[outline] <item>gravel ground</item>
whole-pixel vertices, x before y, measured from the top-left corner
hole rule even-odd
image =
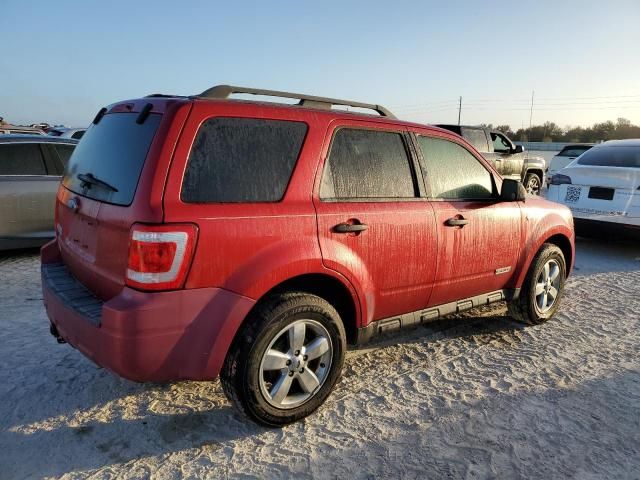
[[[167,385],[139,385],[117,378],[96,366],[67,345],[59,346],[48,333],[48,322],[41,301],[37,252],[25,252],[0,256],[0,276],[3,286],[0,308],[0,479],[58,477],[70,478],[346,478],[640,478],[640,247],[579,241],[576,272],[569,280],[559,315],[545,325],[525,328],[506,317],[505,305],[499,304],[391,337],[349,353],[343,378],[324,407],[305,421],[277,431],[258,427],[238,416],[225,399],[219,383],[190,382]]]

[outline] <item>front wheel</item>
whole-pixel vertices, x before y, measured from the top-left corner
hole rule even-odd
[[[282,426],[304,418],[317,409],[327,398],[340,376],[346,349],[346,337],[344,327],[336,310],[325,300],[317,296],[298,292],[286,292],[274,296],[260,306],[250,315],[231,348],[221,374],[221,382],[226,395],[242,412],[255,421],[266,426]]]
[[[536,174],[530,173],[525,176],[524,185],[525,188],[528,194],[539,195],[542,183],[540,177]]]
[[[539,324],[545,322],[554,315],[558,308],[563,291],[566,275],[566,262],[561,249],[555,245],[545,243],[533,260],[522,287],[519,298],[508,303],[508,310],[511,317],[526,324]]]

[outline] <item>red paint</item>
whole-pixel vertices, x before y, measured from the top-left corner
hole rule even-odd
[[[134,381],[215,378],[239,326],[255,302],[280,283],[311,272],[340,281],[350,293],[355,311],[354,326],[361,327],[379,319],[507,287],[518,288],[539,246],[555,234],[565,239],[573,259],[573,230],[568,209],[537,198],[523,202],[433,202],[426,198],[395,202],[323,202],[319,198],[320,179],[334,129],[345,125],[443,137],[474,149],[449,131],[384,118],[251,102],[165,98],[146,98],[115,104],[106,114],[119,111],[138,112],[149,102],[153,112],[164,116],[149,151],[132,204],[126,207],[97,202],[60,188],[55,214],[63,234],[42,249],[42,262],[63,261],[78,280],[105,302],[100,329],[91,325],[44,288],[48,316],[64,338],[96,362]],[[180,199],[180,189],[189,153],[200,124],[214,116],[246,117],[304,121],[308,126],[307,136],[283,200],[277,203],[215,204],[184,204]],[[190,224],[197,227],[197,242],[177,284],[162,286],[169,291],[143,292],[130,287],[145,287],[125,280],[130,257],[132,225],[143,224],[171,230],[173,224]],[[369,229],[357,234],[337,234],[332,227],[344,222],[368,224]],[[446,227],[444,222],[451,217],[471,220],[465,227]],[[503,180],[479,154],[475,154],[493,173],[499,189]],[[77,213],[65,205],[73,197],[80,199]]]

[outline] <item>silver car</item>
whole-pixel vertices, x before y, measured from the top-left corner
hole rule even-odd
[[[63,138],[70,138],[80,140],[86,131],[86,128],[77,128],[57,127],[53,127],[47,131],[47,134],[51,136],[55,136]]]
[[[0,135],[0,250],[40,246],[54,236],[54,210],[55,198],[64,168],[77,142],[76,140],[36,135]]]

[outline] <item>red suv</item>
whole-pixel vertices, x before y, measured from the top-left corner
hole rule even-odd
[[[526,194],[518,180],[505,180],[461,137],[443,129],[398,121],[382,106],[280,92],[219,86],[192,97],[155,95],[102,108],[72,156],[56,198],[56,239],[41,249],[44,299],[53,335],[117,374],[136,381],[212,380],[220,376],[226,395],[253,420],[272,426],[287,424],[309,415],[326,399],[340,376],[347,344],[360,344],[380,333],[423,323],[479,305],[505,300],[514,319],[538,324],[555,314],[574,256],[574,232],[569,209]],[[295,105],[228,99],[237,93],[296,98]],[[331,107],[345,106],[372,110],[374,116]]]

